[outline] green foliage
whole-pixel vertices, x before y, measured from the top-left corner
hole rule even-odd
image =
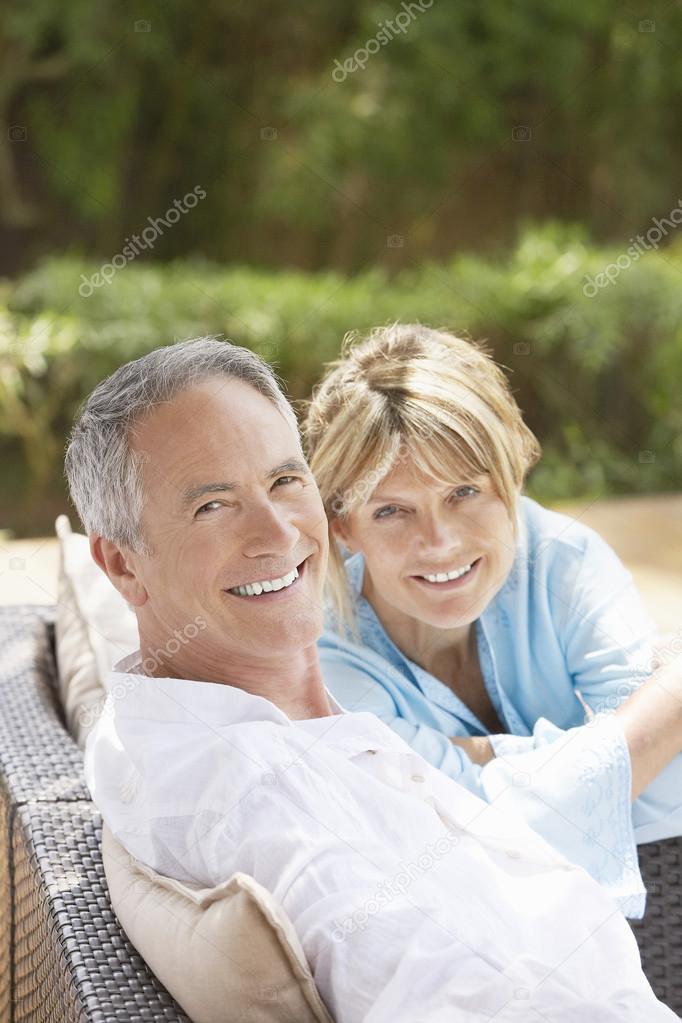
[[[241,3],[148,0],[143,11],[129,4],[7,0],[0,11],[3,82],[0,88],[0,223],[29,226],[29,257],[79,239],[88,254],[105,258],[129,235],[200,183],[208,198],[159,240],[154,258],[168,259],[194,252],[222,261],[318,268],[321,264],[352,272],[380,261],[391,269],[458,251],[507,244],[520,217],[586,219],[594,236],[610,239],[635,231],[676,202],[681,151],[682,67],[678,51],[682,10],[678,4],[623,5],[615,0],[558,0],[429,2],[418,0],[318,0],[293,5],[261,0]],[[7,133],[12,124],[27,129],[27,139],[11,145]],[[399,15],[403,22],[378,44],[378,34]],[[403,235],[404,247],[387,248],[390,234]],[[336,62],[353,68],[340,81]]]
[[[514,250],[505,259],[487,260],[466,255],[444,264],[429,263],[391,277],[377,269],[347,278],[335,273],[270,272],[190,260],[168,264],[132,263],[85,299],[78,293],[80,284],[100,268],[73,257],[49,260],[27,275],[0,288],[0,434],[8,451],[21,447],[37,490],[54,488],[59,478],[64,440],[79,403],[98,381],[122,363],[161,345],[200,334],[218,334],[254,349],[276,365],[294,400],[308,397],[325,363],[337,357],[344,334],[397,320],[439,325],[487,342],[499,362],[508,368],[519,403],[546,452],[532,477],[530,491],[543,500],[607,493],[675,489],[682,485],[682,405],[678,393],[682,374],[682,245],[643,256],[590,299],[582,293],[586,273],[594,277],[619,256],[617,251],[590,247],[581,231],[551,226],[527,229]]]

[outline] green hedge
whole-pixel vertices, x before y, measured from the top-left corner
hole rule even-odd
[[[551,226],[526,230],[514,250],[495,261],[462,256],[447,264],[427,264],[391,277],[378,269],[347,279],[333,273],[270,272],[191,261],[160,264],[134,262],[117,271],[111,283],[89,289],[84,282],[101,269],[74,257],[51,259],[20,280],[0,284],[0,443],[6,468],[0,522],[20,533],[26,528],[26,508],[30,506],[30,528],[51,528],[52,508],[47,504],[43,520],[35,508],[50,493],[63,502],[60,478],[63,444],[78,404],[94,385],[121,363],[174,340],[207,333],[219,334],[255,349],[276,365],[294,399],[307,398],[324,362],[336,357],[344,332],[397,320],[416,320],[486,339],[500,362],[508,368],[520,404],[544,446],[545,457],[531,478],[529,490],[541,499],[678,489],[682,486],[682,245],[673,245],[626,264],[623,251],[590,248],[579,231]],[[611,269],[612,285],[583,288],[620,257],[622,269]]]

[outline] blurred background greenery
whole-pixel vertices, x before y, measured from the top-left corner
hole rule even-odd
[[[66,502],[60,470],[65,439],[78,404],[96,382],[123,362],[160,345],[197,334],[216,333],[252,347],[274,362],[295,400],[307,397],[325,361],[336,357],[345,331],[412,318],[484,339],[510,374],[519,402],[546,450],[528,489],[543,500],[682,488],[682,235],[670,218],[664,234],[628,260],[628,247],[679,208],[682,143],[681,9],[678,3],[625,4],[613,0],[489,1],[457,0],[306,2],[110,2],[6,0],[0,20],[0,524],[19,536],[47,533]],[[172,219],[140,253],[125,248],[157,218]],[[177,217],[166,214],[196,188],[206,195]],[[609,264],[619,267],[610,284],[587,288]],[[108,283],[94,276],[116,257],[119,264]]]

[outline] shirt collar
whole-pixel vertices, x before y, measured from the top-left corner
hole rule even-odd
[[[108,699],[117,716],[132,717],[154,713],[159,715],[159,720],[185,720],[189,717],[200,719],[209,714],[214,723],[229,724],[247,720],[271,720],[283,724],[295,723],[288,715],[267,698],[249,693],[235,686],[189,679],[159,678],[145,675],[142,671],[141,651],[137,650],[117,662],[111,672]],[[348,713],[325,686],[333,715]]]

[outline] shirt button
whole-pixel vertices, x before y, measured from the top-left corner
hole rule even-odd
[[[413,774],[411,777],[413,782],[418,783],[424,783],[425,779],[423,775],[419,774]]]

